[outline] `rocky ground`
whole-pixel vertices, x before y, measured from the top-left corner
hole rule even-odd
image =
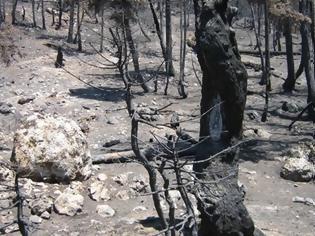
[[[12,42],[16,47],[10,58],[10,65],[6,67],[7,60],[0,65],[0,156],[2,160],[9,160],[13,144],[13,138],[21,120],[35,113],[46,114],[57,117],[61,116],[75,121],[86,135],[89,149],[92,157],[130,149],[130,120],[125,105],[123,84],[115,70],[94,67],[89,64],[101,66],[100,62],[106,62],[92,50],[88,43],[99,44],[98,34],[100,28],[89,20],[83,28],[84,52],[79,54],[74,50],[75,45],[65,44],[66,26],[57,31],[50,27],[47,31],[20,26],[5,28],[14,36]],[[256,224],[266,235],[301,236],[314,235],[315,226],[314,143],[312,136],[315,127],[308,121],[298,122],[290,132],[287,128],[291,121],[305,105],[307,92],[304,75],[298,80],[298,84],[293,94],[284,94],[281,87],[286,74],[285,56],[272,57],[271,65],[273,69],[270,114],[266,123],[259,122],[264,105],[264,88],[258,84],[261,72],[248,68],[249,77],[248,84],[249,92],[245,115],[245,137],[252,140],[242,146],[240,168],[240,181],[244,184],[246,192],[245,203]],[[84,181],[75,181],[70,184],[36,182],[26,178],[21,180],[22,191],[26,198],[26,216],[32,224],[33,235],[149,235],[157,233],[158,229],[151,197],[147,195],[148,190],[148,181],[143,167],[136,163],[114,163],[91,166],[92,176]],[[180,99],[176,87],[176,81],[172,80],[169,95],[163,95],[165,75],[159,73],[159,93],[143,94],[140,88],[134,88],[135,103],[147,112],[171,104],[163,113],[148,117],[156,123],[164,123],[169,121],[173,111],[177,112],[181,120],[190,120],[181,125],[194,137],[198,137],[200,89],[192,68],[192,59],[198,69],[198,62],[192,51],[188,48],[187,65],[185,71],[189,95],[187,99]],[[152,76],[162,61],[158,41],[155,35],[147,31],[153,41],[149,42],[135,29],[136,40],[140,50],[140,60],[144,75],[148,78]],[[254,34],[237,28],[237,35],[240,49],[253,49]],[[46,44],[61,45],[65,48],[65,69],[55,69],[56,50]],[[0,210],[0,224],[10,223],[15,216],[15,210]],[[142,126],[140,137],[144,145],[150,142],[152,127]],[[10,206],[14,193],[1,193],[0,207],[4,208]],[[0,175],[1,183],[12,184],[12,173],[3,168]],[[176,34],[174,50],[175,66],[178,66],[178,27],[174,24]],[[259,64],[259,57],[243,55],[242,61]],[[184,210],[177,192],[171,194],[176,199],[178,213]],[[14,230],[17,226],[13,225],[2,232],[18,235]],[[88,86],[73,76],[77,76],[101,90]],[[299,37],[295,35],[296,50],[299,51]],[[109,147],[109,141],[119,140],[117,145]],[[104,52],[105,57],[114,58],[109,52]],[[299,64],[299,56],[296,56],[296,64]],[[29,10],[26,20],[31,19]],[[110,44],[105,41],[106,47],[111,48]],[[163,136],[165,129],[158,133]],[[295,166],[302,166],[302,171]],[[30,6],[25,3],[26,9]]]

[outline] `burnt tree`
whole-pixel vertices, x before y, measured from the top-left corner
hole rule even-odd
[[[201,184],[197,182],[195,186],[195,193],[198,200],[198,205],[201,219],[199,235],[224,236],[240,235],[249,236],[254,235],[254,224],[243,203],[243,195],[238,183],[238,149],[232,149],[207,162],[201,162],[212,155],[226,149],[242,136],[242,130],[243,114],[246,100],[247,84],[247,73],[239,55],[236,43],[234,30],[228,25],[227,16],[228,0],[194,0],[196,27],[196,48],[199,62],[203,73],[202,86],[201,111],[202,116],[200,122],[200,138],[202,142],[197,153],[197,161],[193,169],[199,173],[200,182],[210,184]],[[211,107],[215,108],[208,113]]]

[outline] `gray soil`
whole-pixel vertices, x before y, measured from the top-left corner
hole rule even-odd
[[[130,148],[130,121],[126,108],[123,83],[115,70],[98,68],[86,64],[102,65],[96,61],[107,63],[90,48],[89,41],[99,48],[99,37],[94,31],[100,32],[100,27],[87,18],[87,22],[83,25],[84,53],[75,52],[76,45],[66,44],[67,26],[58,31],[50,27],[47,31],[19,26],[11,28],[14,36],[14,42],[23,57],[15,56],[10,66],[0,65],[0,102],[11,103],[15,110],[14,114],[0,115],[0,157],[9,158],[13,135],[19,118],[37,112],[61,115],[73,119],[89,128],[87,135],[92,155],[122,150]],[[246,192],[245,203],[257,226],[268,236],[314,236],[315,226],[315,207],[292,202],[294,196],[315,198],[315,182],[297,183],[282,179],[279,174],[283,163],[282,154],[302,140],[311,140],[314,127],[310,121],[299,121],[291,132],[286,129],[296,114],[281,111],[283,101],[297,104],[302,107],[306,104],[307,89],[304,74],[300,78],[293,94],[284,94],[281,86],[286,75],[286,65],[285,56],[272,57],[271,65],[278,77],[272,76],[272,88],[270,100],[270,114],[266,123],[261,123],[260,119],[264,105],[264,87],[258,84],[261,73],[248,68],[248,88],[252,93],[248,97],[244,124],[245,130],[252,128],[268,132],[271,136],[265,139],[257,136],[242,146],[240,161],[240,180],[245,186]],[[87,189],[93,178],[84,182],[85,189],[84,193],[85,201],[83,211],[74,217],[62,216],[52,212],[51,219],[43,221],[33,233],[35,235],[149,235],[157,233],[156,220],[152,217],[156,215],[150,196],[134,196],[127,200],[119,200],[115,196],[118,191],[129,189],[128,184],[120,185],[113,181],[112,177],[132,171],[127,182],[132,182],[132,176],[146,175],[144,168],[135,163],[98,164],[94,169],[94,175],[105,173],[108,177],[106,184],[111,191],[112,199],[106,202],[96,202],[90,199]],[[165,75],[159,75],[159,89],[158,93],[143,94],[140,88],[132,88],[136,104],[161,107],[173,103],[158,119],[157,123],[169,122],[173,110],[178,112],[181,119],[188,119],[199,114],[200,88],[193,71],[191,60],[193,59],[201,77],[197,59],[189,47],[188,49],[185,73],[189,95],[187,99],[180,99],[177,90],[177,83],[173,78],[168,96],[163,95]],[[136,39],[140,53],[141,66],[147,78],[153,74],[162,61],[158,40],[155,34],[150,31],[154,29],[152,23],[146,23],[147,32],[153,41],[148,43],[136,26],[134,28]],[[237,28],[237,36],[240,49],[253,49],[254,33]],[[65,70],[55,68],[56,49],[44,45],[48,43],[62,45],[66,49],[65,58]],[[115,216],[108,218],[102,218],[95,212],[98,204],[109,204],[116,212]],[[178,18],[174,24],[174,50],[175,67],[178,68],[179,50],[179,41]],[[199,120],[197,119],[181,124],[193,137],[198,137]],[[146,144],[151,137],[149,132],[153,128],[142,126],[140,138]],[[122,143],[111,148],[102,147],[108,140],[119,139]],[[22,105],[16,103],[21,97],[36,96],[32,102]],[[68,186],[48,183],[52,196],[55,190],[62,190]],[[243,55],[242,60],[259,63],[259,57]],[[67,72],[80,77],[84,81],[102,89],[101,91],[86,85]],[[27,10],[27,20],[31,22],[30,7],[29,3],[23,3]],[[300,51],[299,36],[295,35],[296,51]],[[132,211],[136,206],[146,206],[146,211]],[[249,118],[248,113],[254,113],[258,116],[253,120]],[[50,17],[47,13],[47,26],[50,25]],[[104,56],[114,58],[108,51]],[[297,55],[295,61],[297,66],[300,59]],[[113,47],[105,40],[106,47]],[[109,37],[107,27],[105,36]],[[183,207],[179,203],[178,211]],[[106,22],[106,27],[111,23]]]

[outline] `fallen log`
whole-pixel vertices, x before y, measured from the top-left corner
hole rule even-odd
[[[127,160],[131,160],[135,158],[135,155],[133,151],[131,150],[127,151],[125,151],[110,153],[94,155],[92,158],[92,163],[95,164],[107,163],[120,162],[126,162]]]
[[[244,54],[251,55],[260,56],[259,52],[254,50],[239,50],[240,54]],[[277,56],[286,55],[286,52],[284,51],[270,51],[270,55],[273,56]],[[301,55],[301,52],[293,52],[293,55]],[[263,53],[264,55],[264,52]]]

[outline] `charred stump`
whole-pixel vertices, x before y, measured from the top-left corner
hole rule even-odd
[[[202,116],[200,122],[200,140],[204,140],[197,151],[197,162],[193,169],[199,173],[199,180],[196,184],[196,196],[198,200],[198,207],[201,214],[201,221],[199,235],[224,236],[240,235],[249,236],[254,235],[254,224],[243,203],[243,194],[238,184],[238,149],[221,153],[218,157],[206,162],[201,162],[210,156],[229,148],[237,140],[241,138],[242,132],[243,113],[245,108],[247,87],[247,72],[241,61],[236,42],[234,30],[227,24],[231,21],[227,18],[228,0],[195,0],[196,29],[197,53],[199,62],[203,73],[202,86],[201,111]]]
[[[60,47],[58,47],[58,51],[55,63],[55,66],[56,68],[60,68],[64,66],[63,60],[64,62],[62,48]]]

